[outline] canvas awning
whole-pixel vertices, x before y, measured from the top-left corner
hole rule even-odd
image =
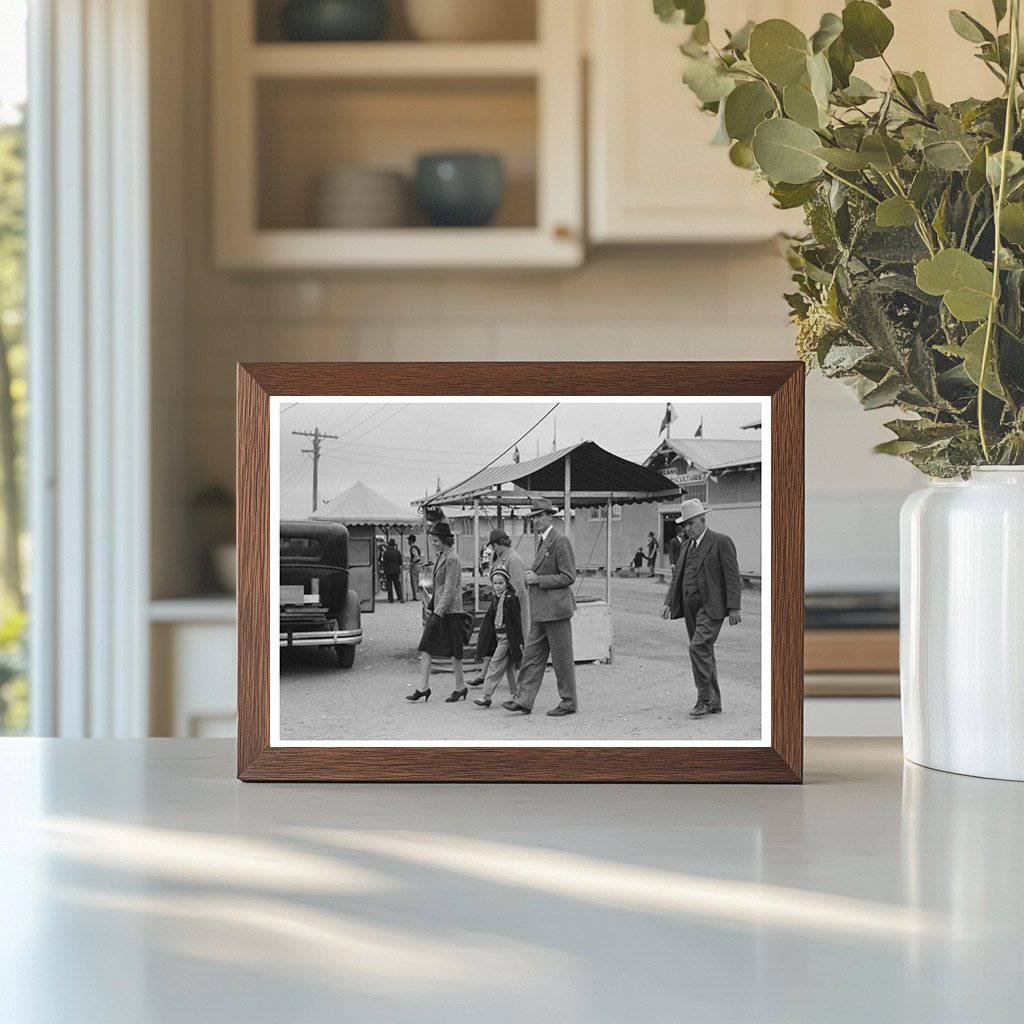
[[[604,506],[610,500],[617,504],[667,500],[680,495],[682,489],[660,473],[613,454],[591,441],[585,441],[529,461],[497,464],[480,471],[452,487],[440,491],[417,502],[419,506],[463,506],[478,501],[484,504],[528,505],[531,495],[561,500],[565,494],[568,462],[569,494],[574,507]]]

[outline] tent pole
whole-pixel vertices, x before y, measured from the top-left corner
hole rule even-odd
[[[563,502],[564,530],[565,536],[572,542],[571,515],[571,455],[567,454],[565,459],[564,468],[564,487]]]
[[[612,513],[612,501],[610,493],[606,505],[606,602],[610,608],[611,602],[611,564],[612,550],[611,535]]]
[[[474,498],[473,505],[474,537],[473,566],[474,594],[474,612],[478,613],[480,609],[480,584],[479,573],[480,551],[479,512],[479,499]]]

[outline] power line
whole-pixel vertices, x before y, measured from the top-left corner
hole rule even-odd
[[[358,435],[354,438],[348,438],[345,443],[350,444],[371,433],[378,429],[386,423],[389,422],[408,408],[411,403],[406,403],[398,409],[394,411],[391,415],[380,421],[363,433]]]

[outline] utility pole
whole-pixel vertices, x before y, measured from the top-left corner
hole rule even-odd
[[[313,446],[309,449],[303,449],[302,453],[312,455],[313,466],[312,487],[312,511],[314,515],[318,510],[318,465],[321,455],[321,446],[323,441],[327,439],[338,439],[338,435],[331,435],[320,432],[318,426],[313,432],[305,431],[292,431],[292,435],[310,438]]]

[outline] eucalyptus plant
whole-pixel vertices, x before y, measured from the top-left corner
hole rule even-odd
[[[866,409],[893,407],[906,414],[886,424],[895,436],[876,450],[904,458],[932,477],[968,476],[973,465],[1024,463],[1024,131],[1021,126],[1019,48],[1020,0],[993,0],[989,25],[958,9],[948,12],[952,29],[969,44],[996,81],[998,96],[939,103],[924,72],[894,70],[885,56],[895,30],[885,11],[891,0],[851,0],[840,13],[825,13],[811,36],[783,19],[749,22],[713,42],[703,0],[653,0],[659,18],[692,26],[683,46],[683,80],[706,111],[718,119],[717,141],[729,145],[729,160],[767,181],[776,207],[803,207],[808,232],[784,240],[796,290],[786,296],[797,331],[797,351],[807,365],[850,385]],[[875,88],[855,73],[864,62],[876,62],[885,87]]]

